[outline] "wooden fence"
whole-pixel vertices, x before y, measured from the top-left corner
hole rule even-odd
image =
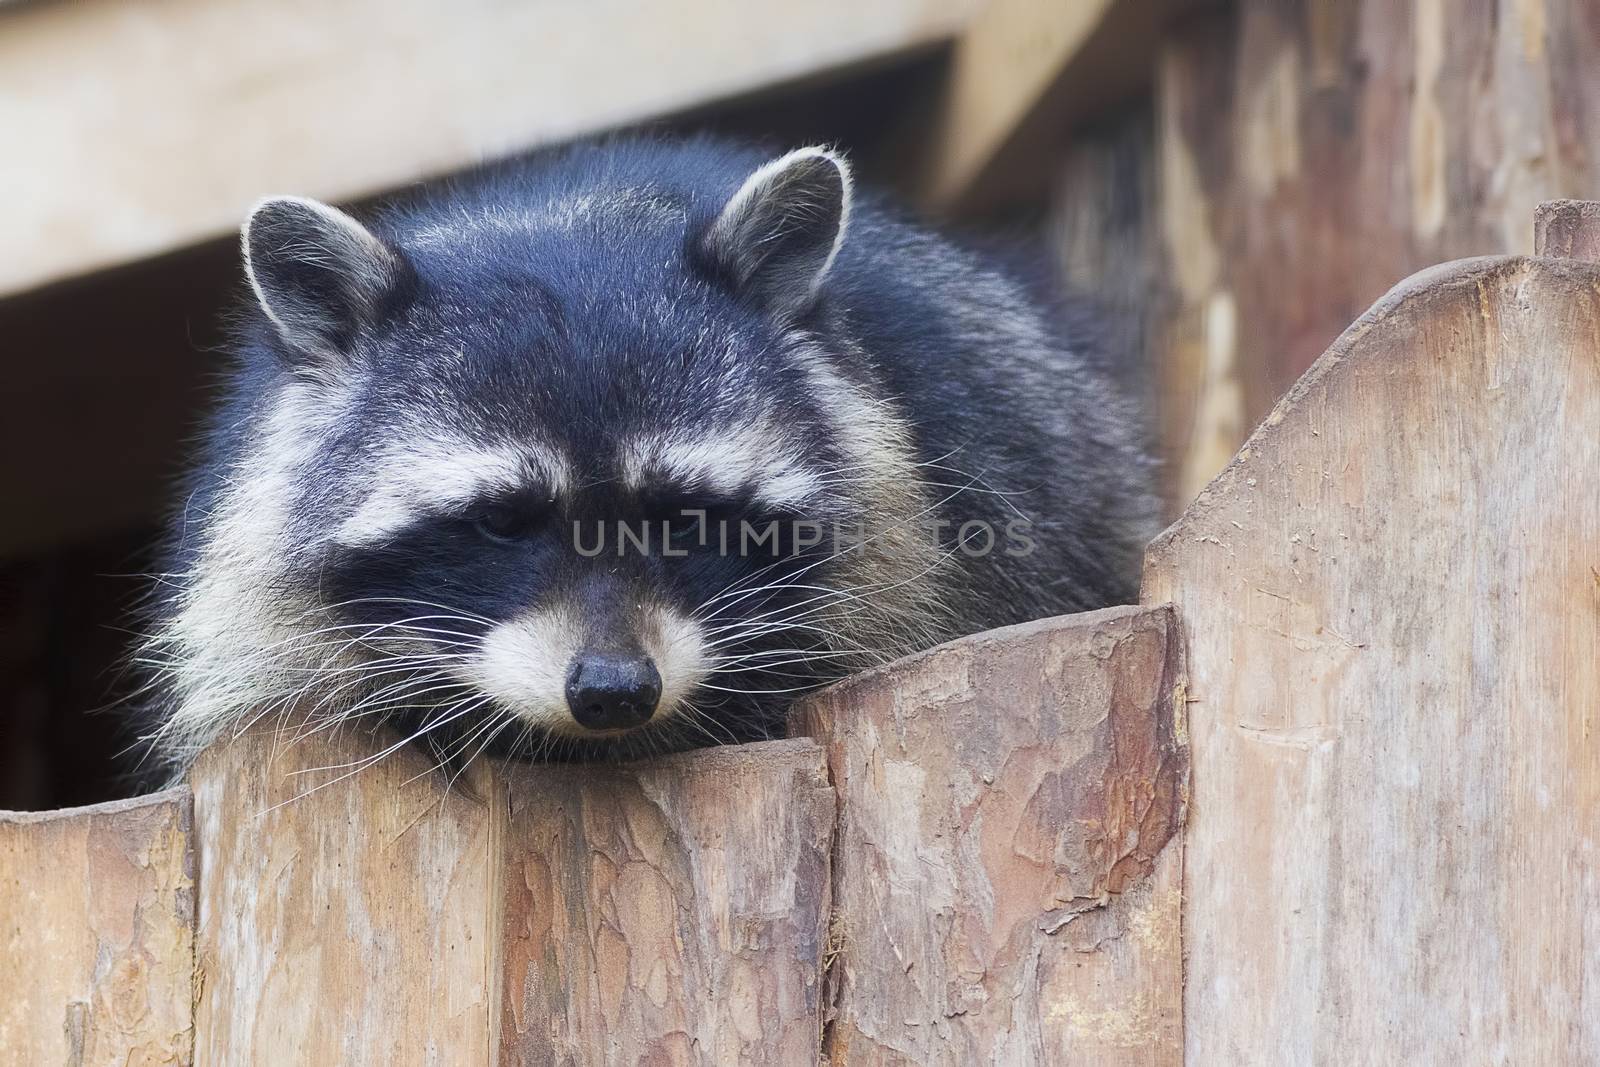
[[[448,796],[409,752],[340,781],[363,742],[333,735],[289,746],[263,732],[206,754],[185,789],[95,809],[0,817],[0,1053],[7,1062],[87,1064],[354,1063],[409,1064],[883,1064],[1579,1063],[1600,1060],[1600,272],[1600,224],[1591,205],[1542,208],[1538,257],[1461,260],[1405,281],[1347,330],[1147,556],[1143,605],[982,633],[845,682],[798,705],[790,739],[613,768],[480,766]]]

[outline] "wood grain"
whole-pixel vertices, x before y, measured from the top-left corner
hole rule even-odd
[[[796,710],[796,727],[823,740],[842,808],[833,866],[837,938],[826,1054],[833,1064],[1175,1064],[1181,1056],[1178,833],[1187,767],[1181,742],[1182,652],[1171,610],[1121,608],[1002,629],[958,641],[808,697]]]
[[[498,971],[497,842],[506,803],[490,772],[478,774],[472,783],[479,800],[456,791],[447,796],[418,753],[404,749],[353,775],[349,771],[376,751],[370,738],[320,734],[292,745],[263,731],[212,748],[192,772],[201,869],[198,942],[197,1054],[200,1064],[485,1065],[493,1063]]]
[[[191,838],[191,799],[185,787],[137,799],[44,813],[0,813],[0,1062],[15,1064],[119,1065],[192,1064],[192,983],[194,955],[195,875]]]
[[[1533,252],[1531,217],[1537,203],[1553,197],[1594,195],[1600,184],[1600,6],[1587,0],[1241,0],[1201,13],[1171,28],[1163,40],[1157,78],[1166,266],[1177,299],[1164,320],[1167,375],[1161,420],[1177,501],[1186,505],[1226,463],[1274,403],[1349,324],[1398,279],[1438,262],[1476,255]]]
[[[1600,1061],[1600,433],[1600,266],[1552,259],[1489,258],[1436,267],[1399,286],[1348,329],[1248,441],[1236,459],[1148,553],[1144,599],[1178,604],[1188,631],[1193,794],[1185,838],[1186,1041],[1188,1063],[1590,1063]]]
[[[502,1064],[802,1064],[815,1062],[821,1026],[821,972],[826,940],[834,801],[820,748],[807,739],[708,750],[626,767],[535,767],[512,770],[510,830],[505,839],[505,994]]]

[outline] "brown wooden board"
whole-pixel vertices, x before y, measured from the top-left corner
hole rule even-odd
[[[505,890],[502,1064],[804,1064],[814,1062],[821,1028],[821,979],[829,900],[829,859],[835,801],[820,748],[811,740],[799,739],[702,751],[626,767],[531,767],[511,770],[509,831],[504,841]]]
[[[1600,5],[1585,0],[1241,0],[1204,11],[1166,30],[1157,74],[1165,265],[1176,299],[1166,323],[1163,429],[1176,500],[1185,505],[1223,467],[1276,400],[1342,331],[1398,279],[1434,263],[1469,256],[1533,251],[1530,216],[1541,199],[1593,195],[1600,189]]]
[[[1193,792],[1185,839],[1186,1038],[1188,1063],[1591,1063],[1600,1058],[1600,524],[1600,267],[1564,259],[1490,258],[1435,267],[1399,286],[1356,321],[1282,401],[1230,465],[1148,552],[1144,599],[1178,604],[1188,636]]]
[[[63,1064],[78,1067],[143,1064],[187,1065],[193,1062],[192,981],[194,954],[195,879],[189,791],[182,787],[133,800],[43,813],[0,812],[0,1061],[9,1064]]]
[[[818,1041],[834,803],[820,749],[805,739],[720,749],[624,766],[477,766],[450,792],[420,754],[406,747],[379,758],[373,738],[322,732],[295,740],[292,724],[277,736],[261,728],[208,751],[193,773],[201,864],[197,1022],[199,1063],[482,1064],[545,1063],[788,1063],[814,1057]]]
[[[224,743],[205,753],[192,774],[202,875],[198,932],[197,1051],[199,1064],[486,1065],[493,1063],[498,946],[496,837],[504,825],[505,800],[488,773],[474,777],[478,798],[444,790],[419,753],[405,748],[353,774],[377,750],[369,739],[323,733],[295,742],[262,730]]]
[[[831,1013],[824,1051],[832,1064],[1100,1063],[1175,1064],[1181,1058],[1178,831],[1186,786],[1182,726],[1182,661],[1174,614],[1168,609],[1119,608],[1003,629],[970,637],[850,680],[805,700],[796,710],[796,727],[822,739],[841,803],[834,866],[835,932]]]

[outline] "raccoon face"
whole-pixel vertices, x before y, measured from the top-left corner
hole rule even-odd
[[[265,318],[255,343],[271,356],[254,443],[218,506],[198,570],[235,568],[273,591],[250,602],[270,616],[275,660],[244,659],[273,678],[262,691],[289,692],[329,716],[380,715],[460,760],[480,752],[625,753],[766,736],[786,695],[872,653],[872,609],[857,572],[887,554],[902,568],[927,564],[907,529],[862,539],[879,510],[915,511],[911,454],[903,430],[861,377],[809,327],[849,220],[850,178],[841,159],[822,149],[802,149],[758,169],[728,200],[701,205],[645,189],[581,191],[512,219],[497,211],[397,215],[374,232],[338,210],[304,199],[268,199],[254,210],[243,234],[249,280]],[[192,632],[238,625],[217,615],[244,613],[234,580],[199,580],[185,607]],[[316,680],[297,687],[285,668]],[[903,577],[878,565],[880,581]]]

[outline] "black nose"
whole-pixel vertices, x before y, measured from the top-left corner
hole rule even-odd
[[[569,670],[566,683],[566,695],[571,713],[579,724],[588,729],[603,730],[629,729],[645,724],[655,712],[661,693],[661,680],[655,665],[648,657],[586,652],[578,656]]]

